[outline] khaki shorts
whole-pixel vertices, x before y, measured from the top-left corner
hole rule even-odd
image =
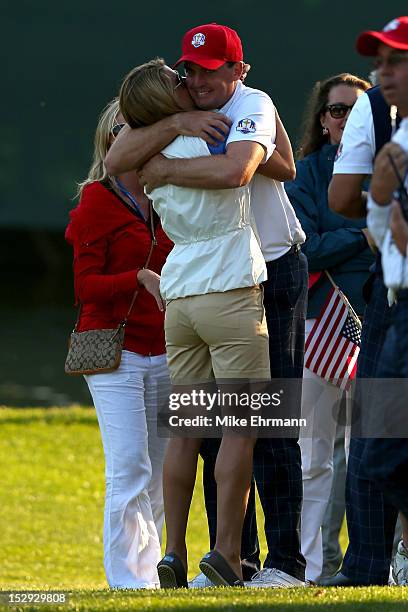
[[[268,331],[263,303],[263,292],[261,287],[256,286],[171,300],[167,305],[165,322],[166,347],[171,379],[173,384],[186,384],[225,379],[269,380],[270,376]]]

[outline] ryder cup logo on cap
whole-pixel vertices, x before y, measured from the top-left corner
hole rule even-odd
[[[213,23],[198,26],[189,30],[183,37],[182,46],[182,55],[174,65],[175,67],[182,62],[189,62],[197,65],[209,70],[216,70],[228,62],[243,62],[243,57],[242,44],[236,31],[228,27]]]
[[[197,48],[204,45],[205,43],[206,37],[203,33],[199,32],[200,33],[197,33],[193,36],[191,44],[196,48]]]
[[[236,130],[241,132],[245,134],[250,133],[254,133],[256,130],[256,125],[254,121],[249,118],[245,118],[241,120],[240,120],[237,125]]]

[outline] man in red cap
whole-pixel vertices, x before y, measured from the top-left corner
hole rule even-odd
[[[379,148],[375,140],[387,141],[390,137],[388,125],[373,125],[372,107],[382,110],[381,104],[376,102],[370,106],[369,95],[361,96],[350,115],[342,140],[336,162],[334,166],[334,175],[329,188],[329,204],[332,209],[341,214],[352,217],[360,217],[365,215],[365,192],[362,192],[362,185],[366,176],[372,174],[372,162]],[[358,52],[366,56],[375,55],[380,44],[384,44],[393,55],[396,61],[407,48],[406,40],[408,27],[408,16],[402,16],[387,23],[382,31],[371,31],[363,32],[358,38],[356,44]],[[394,105],[392,93],[386,85],[382,83],[380,96],[384,96],[388,105]]]
[[[208,119],[219,119],[231,125],[224,149],[225,154],[191,159],[168,159],[156,154],[180,133],[185,135],[198,134],[189,128],[176,128],[173,116],[150,127],[133,130],[124,129],[110,151],[105,163],[110,174],[139,167],[141,180],[149,191],[163,184],[172,184],[191,188],[226,189],[251,182],[251,203],[270,280],[264,283],[266,316],[269,328],[271,372],[272,378],[292,378],[301,382],[304,350],[304,325],[307,289],[307,262],[299,247],[306,238],[285,192],[281,181],[293,178],[293,173],[287,160],[292,158],[290,144],[270,99],[264,92],[246,87],[242,84],[243,58],[242,45],[237,33],[228,27],[212,23],[193,28],[184,35],[181,56],[175,65],[183,63],[186,75],[185,84],[197,107],[205,111],[219,110],[221,114],[203,115]],[[258,439],[254,454],[254,472],[265,515],[265,527],[268,551],[264,567],[250,584],[255,587],[300,586],[304,584],[305,561],[300,551],[299,529],[302,498],[302,482],[300,449],[296,438],[264,439]],[[208,141],[208,134],[217,137],[217,127],[209,121],[210,129],[205,126],[199,135]],[[301,388],[294,393],[300,410]],[[219,522],[227,521],[229,517],[219,517]],[[278,141],[284,146],[277,152]],[[187,119],[177,115],[177,122]],[[199,112],[196,119],[204,119]],[[261,149],[263,154],[258,168]]]
[[[343,136],[343,150],[339,158],[330,190],[330,205],[338,212],[352,216],[361,216],[366,212],[361,200],[361,186],[366,174],[371,174],[374,156],[381,150],[376,159],[375,170],[370,193],[383,204],[390,202],[392,191],[397,185],[395,176],[389,164],[388,153],[392,154],[397,164],[405,164],[405,153],[394,143],[383,146],[392,134],[388,107],[396,105],[400,114],[404,117],[404,105],[408,92],[408,16],[391,20],[382,31],[365,31],[357,38],[357,49],[362,55],[376,56],[376,66],[380,86],[369,91],[352,114]],[[387,583],[394,531],[397,515],[396,504],[376,486],[371,482],[367,452],[373,441],[354,436],[351,440],[348,466],[346,496],[349,543],[342,567],[338,574],[321,582],[327,586],[346,586]],[[390,357],[384,358],[390,331],[394,328],[395,316],[388,306],[386,290],[383,283],[382,268],[379,260],[364,320],[361,352],[359,358],[357,375],[360,380],[357,389],[367,389],[361,379],[385,376],[382,370],[385,363],[390,364]],[[394,577],[397,583],[406,585],[408,565],[404,545],[400,543],[394,563]],[[380,456],[384,456],[385,448],[376,455],[376,465],[381,466]],[[381,445],[396,442],[382,439],[374,442]],[[400,372],[394,376],[407,376]],[[373,435],[382,436],[380,430]]]

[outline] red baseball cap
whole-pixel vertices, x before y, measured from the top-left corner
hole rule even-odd
[[[225,63],[230,61],[235,62],[243,61],[243,53],[241,41],[236,31],[226,26],[221,25],[214,23],[198,26],[189,30],[184,36],[182,42],[182,55],[178,61],[173,65],[175,67],[182,62],[188,61],[199,65],[210,70],[216,70]]]
[[[357,51],[362,55],[367,56],[372,56],[376,55],[379,44],[382,43],[393,48],[403,50],[408,50],[408,16],[401,16],[391,21],[384,27],[382,31],[366,31],[360,34],[356,42]]]

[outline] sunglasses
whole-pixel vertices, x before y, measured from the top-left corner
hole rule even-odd
[[[174,71],[174,72],[176,79],[176,84],[173,91],[175,91],[178,87],[183,86],[184,86],[186,77],[182,77],[179,73],[178,71]]]
[[[111,133],[114,138],[116,138],[121,130],[126,124],[125,123],[121,123],[119,124],[115,124],[111,129]]]
[[[348,111],[352,109],[354,105],[347,105],[343,103],[338,103],[334,104],[328,105],[325,107],[325,111],[329,111],[331,117],[337,119],[343,118],[347,115]]]
[[[393,67],[398,65],[408,60],[408,53],[400,52],[402,53],[393,53],[388,56],[388,58],[377,57],[374,61],[374,68],[379,69],[387,65]]]

